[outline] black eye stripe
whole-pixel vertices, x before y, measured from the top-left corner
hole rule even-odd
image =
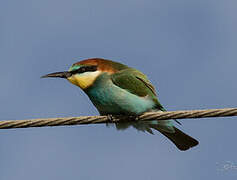
[[[88,72],[92,72],[97,70],[97,66],[83,66],[78,69],[70,72],[73,74],[81,73]]]
[[[85,72],[92,72],[97,70],[97,66],[85,66],[84,68]]]

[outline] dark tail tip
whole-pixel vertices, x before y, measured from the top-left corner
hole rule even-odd
[[[198,145],[200,143],[197,140],[186,134],[180,130],[178,128],[174,127],[175,131],[174,133],[171,133],[163,131],[159,128],[154,126],[152,126],[152,128],[157,130],[173,142],[179,150],[184,151],[185,151],[193,147]]]
[[[175,133],[160,132],[172,141],[176,146],[179,150],[184,151],[185,151],[193,147],[198,145],[200,143],[197,140],[186,134],[180,130],[178,128],[174,127],[175,129]]]

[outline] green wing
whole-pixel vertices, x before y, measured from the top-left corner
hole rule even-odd
[[[162,106],[157,99],[155,89],[151,83],[148,79],[146,75],[137,70],[132,68],[128,68],[117,72],[115,74],[111,75],[111,78],[114,84],[123,89],[125,89],[131,93],[139,96],[142,97],[148,96],[152,98],[153,101],[157,104],[157,108],[161,110],[165,111],[165,110]]]

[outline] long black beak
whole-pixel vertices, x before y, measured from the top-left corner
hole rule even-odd
[[[67,78],[71,76],[73,74],[70,72],[64,71],[66,72],[59,72],[51,73],[40,77],[43,78]]]

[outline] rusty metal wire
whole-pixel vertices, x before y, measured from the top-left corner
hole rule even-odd
[[[225,108],[223,109],[217,109],[195,110],[174,111],[158,112],[148,112],[141,115],[137,117],[127,116],[113,116],[112,118],[109,116],[87,116],[73,117],[51,118],[38,119],[18,120],[0,121],[0,129],[26,128],[33,127],[57,126],[65,126],[74,125],[89,124],[110,123],[114,123],[132,121],[141,121],[158,120],[179,119],[202,118],[218,117],[237,116],[237,108]]]

